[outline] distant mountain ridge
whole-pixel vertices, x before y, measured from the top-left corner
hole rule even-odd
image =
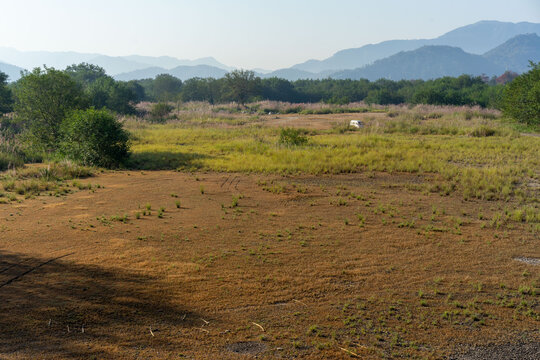
[[[194,66],[178,66],[170,70],[159,67],[154,67],[137,70],[131,72],[123,73],[113,77],[117,80],[126,81],[133,80],[153,78],[161,74],[168,74],[176,77],[183,81],[194,77],[205,78],[221,78],[229,71],[212,66],[204,65],[196,65]]]
[[[476,76],[484,74],[490,76],[502,74],[505,69],[501,66],[493,63],[482,56],[468,53],[459,48],[439,45],[429,45],[410,51],[405,51],[377,61],[370,65],[358,69],[341,71],[333,74],[332,77],[336,79],[359,79],[364,78],[373,81],[383,78],[393,80],[413,80],[420,79],[427,80],[447,76],[451,76],[455,77],[465,74]]]
[[[162,67],[167,69],[171,69],[180,66],[190,66],[205,65],[212,66],[229,71],[233,68],[223,64],[211,57],[192,60],[180,59],[166,56],[156,57],[135,55],[114,57],[100,54],[90,53],[64,52],[34,51],[20,51],[12,48],[0,47],[0,62],[12,64],[27,69],[31,69],[45,65],[57,68],[62,69],[70,65],[85,62],[94,64],[103,67],[109,75],[116,75],[122,73],[153,67]]]
[[[372,63],[377,60],[405,51],[414,50],[427,45],[446,45],[460,48],[467,52],[474,54],[482,54],[500,45],[511,38],[521,34],[533,33],[540,34],[540,24],[524,22],[514,23],[491,21],[481,21],[476,23],[455,29],[435,39],[395,40],[386,41],[376,44],[369,44],[358,48],[346,49],[338,52],[331,57],[323,60],[309,60],[303,63],[295,65],[291,68],[317,73],[326,70],[338,70],[355,69]]]
[[[384,78],[396,80],[403,79],[427,79],[445,76],[458,76],[462,74],[479,75],[499,75],[506,70],[521,72],[527,71],[529,60],[540,62],[540,24],[523,22],[519,23],[512,23],[493,21],[481,21],[476,23],[455,29],[434,39],[393,40],[340,51],[326,60],[310,60],[292,67],[273,71],[265,70],[255,71],[257,76],[264,78],[278,77],[292,81],[300,79],[347,78],[359,78],[363,77],[373,80]],[[211,57],[192,60],[183,60],[168,56],[157,57],[136,55],[122,56],[117,57],[91,53],[63,52],[24,52],[9,48],[0,48],[0,70],[8,73],[11,82],[18,79],[21,68],[31,69],[44,64],[61,69],[72,64],[87,62],[103,67],[107,73],[116,79],[125,81],[152,78],[160,74],[169,74],[183,80],[195,77],[208,78],[219,78],[234,69],[219,62]]]
[[[2,72],[8,75],[8,81],[15,81],[19,79],[20,77],[20,72],[25,70],[21,68],[13,65],[0,62],[0,72]]]
[[[529,70],[529,60],[536,62],[540,62],[540,37],[536,33],[530,34],[519,35],[509,40],[497,47],[489,51],[483,55],[485,58],[496,64],[505,68],[505,70],[511,70],[520,73],[525,72]]]

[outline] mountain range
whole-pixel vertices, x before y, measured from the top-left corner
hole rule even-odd
[[[471,54],[482,54],[498,46],[517,35],[532,33],[540,34],[540,24],[524,22],[518,23],[512,23],[493,21],[482,21],[477,23],[458,28],[434,39],[400,40],[385,41],[377,44],[370,44],[357,48],[343,50],[324,60],[309,60],[303,63],[295,65],[291,68],[316,73],[327,70],[342,70],[359,68],[402,51],[411,51],[427,45],[444,45],[458,47]]]
[[[438,45],[428,45],[412,51],[405,51],[377,61],[370,65],[358,69],[350,70],[346,70],[334,73],[332,77],[338,79],[353,79],[357,80],[363,78],[373,81],[382,78],[393,80],[399,80],[403,79],[407,80],[422,79],[426,80],[440,77],[440,75],[457,77],[463,74],[478,75],[485,74],[490,76],[503,74],[504,67],[494,64],[482,56],[468,53],[459,48],[455,47]]]
[[[0,71],[7,73],[7,65],[16,66],[23,69],[31,69],[45,65],[57,68],[62,69],[70,65],[85,62],[100,66],[105,69],[108,74],[113,76],[123,73],[158,67],[168,70],[181,66],[189,67],[206,66],[222,69],[226,72],[235,69],[223,64],[211,57],[202,58],[193,60],[179,59],[167,56],[156,57],[135,55],[114,57],[100,54],[88,53],[66,52],[32,51],[27,52],[17,50],[12,48],[0,47]],[[15,81],[19,78],[19,70],[14,73],[10,74],[10,80]]]
[[[528,70],[529,60],[540,61],[540,24],[524,22],[515,23],[492,21],[480,21],[480,22],[458,28],[433,39],[393,40],[340,51],[325,60],[310,60],[292,67],[273,71],[255,70],[256,74],[263,78],[278,77],[290,80],[331,78],[346,79],[366,78],[370,80],[385,78],[396,80],[403,79],[427,79],[445,76],[457,76],[462,74],[479,75],[501,75],[506,69],[520,73]],[[44,64],[61,69],[74,63],[86,62],[101,66],[116,79],[125,81],[137,79],[152,78],[164,72],[184,80],[194,77],[221,77],[234,68],[225,65],[211,57],[192,60],[182,60],[167,56],[155,57],[135,55],[115,57],[99,54],[68,52],[24,52],[9,48],[0,48],[0,71],[7,73],[12,81],[17,80],[21,68],[31,69]]]

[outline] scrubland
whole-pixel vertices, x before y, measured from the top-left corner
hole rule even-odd
[[[261,102],[244,107],[191,103],[178,106],[163,123],[152,123],[143,117],[126,117],[122,122],[131,135],[132,155],[125,169],[110,171],[64,163],[32,165],[0,173],[0,296],[2,300],[0,357],[8,359],[43,358],[179,359],[295,358],[318,359],[460,358],[461,353],[503,345],[534,346],[539,343],[540,301],[540,138],[534,129],[524,129],[506,121],[497,111],[466,107],[404,106],[370,107],[360,103],[341,106],[293,104]],[[361,120],[364,126],[358,130],[347,126],[351,119]]]

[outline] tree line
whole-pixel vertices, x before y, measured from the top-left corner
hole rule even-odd
[[[194,78],[184,81],[167,74],[158,75],[153,79],[135,80],[126,82],[116,81],[105,73],[104,69],[94,65],[84,63],[67,67],[64,71],[47,68],[25,73],[19,81],[7,86],[5,74],[0,74],[0,113],[12,111],[17,98],[21,96],[17,89],[30,78],[43,74],[59,81],[63,75],[64,85],[69,85],[74,95],[87,105],[97,109],[106,108],[118,113],[125,114],[135,113],[134,103],[145,101],[157,102],[204,101],[214,104],[236,102],[242,105],[248,102],[264,100],[279,101],[294,103],[312,103],[323,102],[331,104],[343,104],[362,101],[367,103],[384,105],[405,103],[414,104],[447,105],[475,105],[492,108],[501,108],[505,85],[497,82],[495,78],[489,79],[464,75],[457,77],[447,77],[431,80],[407,80],[395,81],[384,79],[373,81],[365,80],[344,80],[328,79],[291,81],[279,78],[258,78],[252,71],[236,70],[219,79],[207,78]],[[499,79],[512,80],[518,74],[505,74]]]
[[[312,103],[323,102],[333,104],[343,104],[363,101],[369,104],[379,104],[383,105],[407,103],[415,104],[450,105],[475,105],[494,108],[499,107],[501,94],[504,87],[493,80],[487,82],[485,78],[466,75],[458,77],[448,77],[432,80],[406,80],[396,81],[381,79],[373,82],[365,79],[359,80],[341,80],[331,79],[290,81],[279,78],[261,79],[249,71],[234,71],[219,79],[205,78],[193,78],[183,82],[167,74],[160,75],[153,79],[133,81],[144,89],[143,99],[149,101],[206,101],[212,103],[238,102],[242,104],[253,101],[268,100],[295,103]]]

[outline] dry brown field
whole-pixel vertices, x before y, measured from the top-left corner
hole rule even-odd
[[[44,195],[0,206],[0,359],[400,359],[465,359],[491,349],[501,360],[509,351],[520,358],[533,358],[540,350],[539,312],[540,252],[538,233],[531,232],[526,222],[500,228],[489,223],[494,215],[504,209],[506,201],[466,200],[457,192],[446,196],[417,189],[434,181],[432,175],[375,171],[336,175],[271,175],[211,172],[143,171],[110,171],[79,181],[95,186],[57,197]],[[289,127],[296,116],[279,116]]]

